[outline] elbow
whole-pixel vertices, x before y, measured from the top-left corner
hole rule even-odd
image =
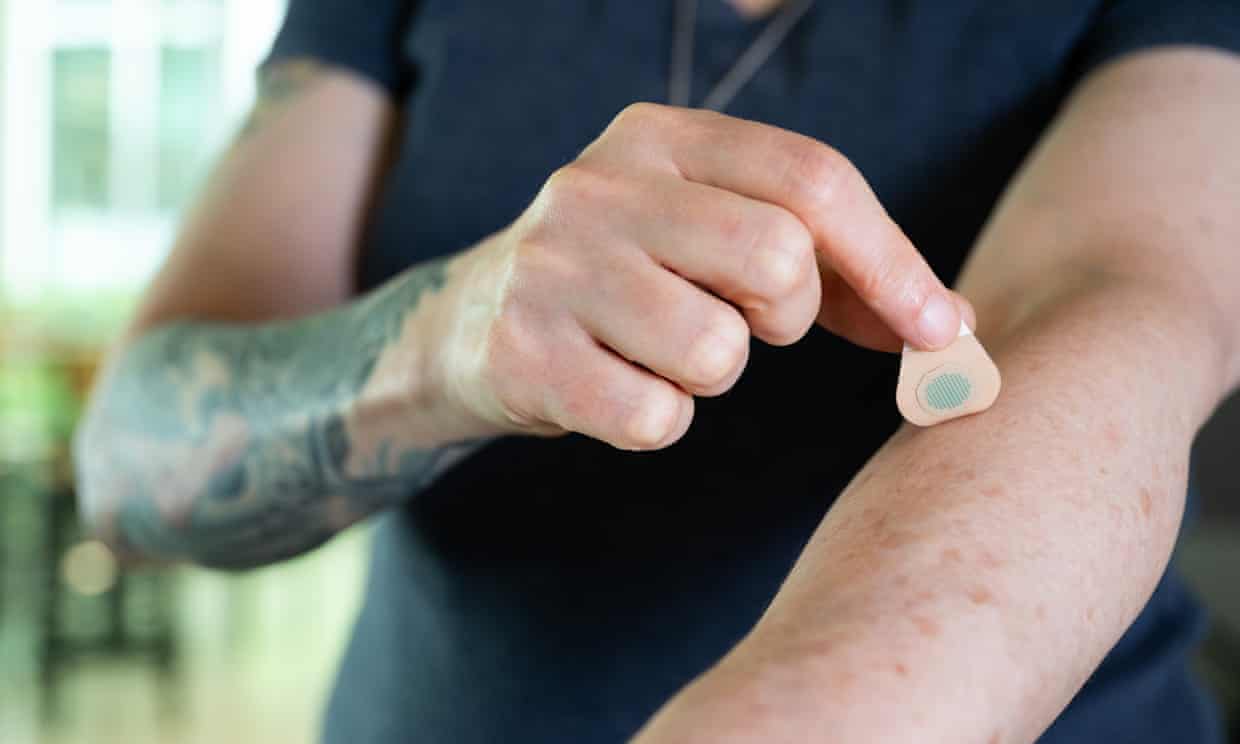
[[[1184,360],[1194,394],[1191,414],[1200,424],[1223,398],[1240,383],[1240,320],[1181,276],[1153,276],[1143,272],[1126,272],[1111,265],[1083,259],[1066,265],[1035,283],[988,291],[976,305],[988,347],[999,353],[1005,345],[1024,336],[1053,317],[1073,314],[1088,317],[1117,337],[1125,337],[1134,348],[1157,348],[1173,358]]]
[[[90,406],[73,436],[71,453],[78,517],[87,536],[104,543],[124,569],[148,565],[162,558],[135,543],[124,533],[122,515],[125,505],[140,500],[144,493],[133,474],[109,444],[115,442],[115,433],[101,417],[97,406]]]

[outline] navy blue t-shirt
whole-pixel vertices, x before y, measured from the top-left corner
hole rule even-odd
[[[733,391],[699,403],[689,435],[666,451],[633,455],[581,437],[498,439],[378,524],[367,593],[325,720],[327,742],[523,742],[587,744],[624,741],[672,694],[723,655],[752,627],[839,490],[899,424],[893,398],[898,358],[858,349],[817,328],[799,344],[778,350],[755,341],[747,371]],[[805,133],[835,146],[857,164],[886,206],[945,280],[951,281],[1007,181],[1075,84],[1099,64],[1146,47],[1190,43],[1240,50],[1240,3],[1230,0],[1046,0],[1037,4],[975,0],[820,0],[728,109],[728,113]],[[352,70],[385,88],[405,112],[396,161],[377,206],[360,271],[365,285],[372,286],[420,261],[464,249],[518,217],[553,170],[571,160],[630,102],[665,100],[674,0],[294,0],[271,59],[305,56]],[[1220,739],[1213,707],[1190,679],[1185,662],[1201,630],[1201,614],[1173,573],[1166,576],[1145,611],[1042,741],[1206,744]],[[701,0],[694,77],[695,102],[728,69],[764,25],[742,19],[724,0]]]

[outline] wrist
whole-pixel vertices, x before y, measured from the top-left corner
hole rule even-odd
[[[370,436],[388,438],[397,437],[407,445],[428,450],[456,443],[495,436],[501,432],[470,405],[459,326],[460,267],[453,261],[443,266],[442,286],[435,292],[422,297],[415,308],[405,314],[392,341],[375,351],[371,372],[349,407],[349,427]],[[418,275],[424,267],[416,267],[395,281],[416,283],[425,280]]]
[[[500,436],[521,430],[506,414],[488,381],[487,372],[491,329],[500,311],[508,271],[503,251],[495,250],[498,237],[492,237],[455,257],[446,267],[447,280],[443,289],[413,320],[415,327],[410,340],[419,347],[419,378],[415,400],[442,431],[454,433],[453,441]]]
[[[503,378],[497,375],[493,334],[501,318],[514,273],[514,255],[506,232],[499,232],[455,257],[447,268],[448,280],[443,290],[416,320],[421,329],[417,334],[422,350],[424,391],[422,397],[426,404],[440,411],[452,430],[466,432],[473,437],[490,437],[514,434],[554,436],[565,432],[558,427],[518,414],[502,400],[498,392],[502,388],[528,388],[539,381],[532,376],[513,375]]]

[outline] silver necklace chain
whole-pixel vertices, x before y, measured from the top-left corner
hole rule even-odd
[[[786,0],[785,4],[760,34],[707,94],[699,108],[722,111],[729,105],[744,86],[748,84],[779,47],[813,4],[814,0]],[[697,22],[697,0],[677,0],[668,100],[672,105],[686,107],[691,104],[695,37]]]

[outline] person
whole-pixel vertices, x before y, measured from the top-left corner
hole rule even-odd
[[[84,516],[124,555],[242,570],[306,552],[357,521],[377,517],[367,595],[325,716],[326,742],[1051,742],[1218,742],[1219,714],[1188,673],[1202,614],[1168,564],[1186,503],[1189,446],[1197,429],[1240,376],[1240,6],[1223,0],[1047,2],[1035,8],[972,0],[944,3],[721,0],[487,2],[292,0],[250,122],[223,160],[101,378],[76,444]],[[963,319],[986,344],[1004,374],[1004,391],[992,410],[935,427],[899,427],[893,394],[900,344],[932,349],[951,341]]]

